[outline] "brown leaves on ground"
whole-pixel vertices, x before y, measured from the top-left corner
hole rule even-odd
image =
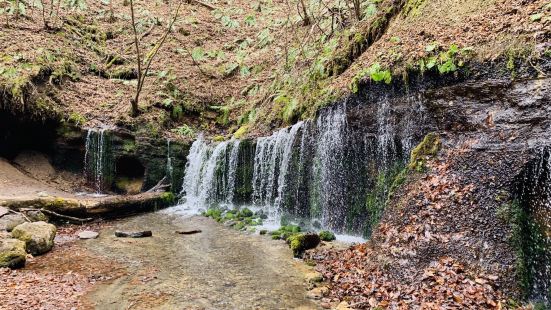
[[[95,223],[84,226],[72,225],[60,227],[56,239],[56,245],[52,251],[42,256],[29,257],[25,268],[17,270],[12,270],[5,268],[0,268],[0,310],[37,309],[52,309],[56,310],[67,309],[85,309],[79,298],[92,288],[95,283],[111,280],[121,275],[124,271],[112,261],[95,255],[84,249],[75,242],[77,232],[86,229],[99,229],[102,223]]]
[[[504,293],[504,288],[514,277],[508,264],[514,262],[507,247],[506,239],[495,237],[503,234],[504,225],[493,225],[497,219],[492,205],[493,195],[487,195],[483,186],[489,186],[489,191],[494,193],[496,185],[491,177],[497,170],[490,173],[486,168],[486,162],[477,157],[478,164],[470,166],[464,164],[471,158],[472,152],[454,150],[445,154],[442,160],[429,163],[428,173],[415,176],[395,197],[368,243],[353,246],[345,250],[321,249],[308,253],[309,257],[317,262],[317,268],[330,283],[330,297],[332,301],[347,300],[354,308],[427,309],[497,309],[506,308],[505,303],[510,292]],[[497,161],[492,158],[487,160],[488,165],[496,166]]]
[[[493,281],[497,280],[497,276],[480,274],[478,275],[468,274],[462,265],[451,258],[445,257],[433,262],[418,275],[412,279],[396,279],[389,271],[387,266],[379,266],[371,262],[372,252],[365,243],[350,248],[341,252],[329,250],[316,253],[312,258],[318,261],[318,269],[331,284],[331,298],[342,300],[348,300],[354,308],[370,308],[379,307],[397,309],[410,309],[414,308],[429,309],[448,309],[452,308],[485,309],[499,309],[503,307],[501,293],[493,286]]]

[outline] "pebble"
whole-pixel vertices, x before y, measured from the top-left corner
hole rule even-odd
[[[78,233],[78,237],[81,239],[94,239],[98,237],[99,233],[92,231],[91,231],[85,230],[87,231],[82,231]]]

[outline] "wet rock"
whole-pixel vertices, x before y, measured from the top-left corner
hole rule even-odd
[[[289,243],[290,247],[293,252],[294,257],[300,258],[306,250],[315,248],[320,242],[320,238],[317,234],[313,233],[302,233],[300,234],[296,234],[291,236],[287,239]]]
[[[309,291],[308,290],[307,297],[311,299],[318,300],[324,297],[328,292],[329,291],[327,287],[317,287],[313,289]]]
[[[312,272],[307,273],[305,277],[306,277],[307,282],[311,284],[319,283],[323,281],[323,277],[320,273],[316,271],[312,271]]]
[[[25,242],[15,239],[0,239],[0,267],[15,268],[20,268],[24,266],[26,259]]]
[[[82,231],[78,233],[78,235],[79,239],[94,239],[98,237],[99,233],[97,232],[86,230],[87,231]]]
[[[116,237],[131,238],[137,238],[150,237],[152,236],[152,232],[150,231],[142,231],[130,232],[116,231],[115,234]]]
[[[28,221],[20,214],[9,213],[1,217],[0,218],[0,230],[4,230],[11,231],[17,226],[26,222]]]
[[[224,223],[225,228],[226,227],[232,227],[237,224],[237,222],[232,220],[230,220]]]
[[[54,244],[54,239],[57,231],[55,226],[42,221],[37,222],[20,224],[13,229],[12,234],[13,237],[22,241],[25,242],[26,251],[34,255],[39,255],[47,252],[51,250]]]

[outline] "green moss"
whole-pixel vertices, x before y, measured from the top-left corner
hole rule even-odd
[[[221,142],[225,140],[225,137],[220,135],[213,137],[213,141],[216,142]]]
[[[261,235],[266,235],[268,231],[264,229],[262,230],[260,230],[259,233]]]
[[[74,112],[70,114],[68,118],[68,121],[78,126],[84,125],[86,122],[87,121],[85,117],[78,113]]]
[[[239,211],[239,217],[252,217],[254,214],[251,210],[247,208],[244,208]]]
[[[429,133],[424,137],[423,141],[412,150],[411,155],[410,162],[408,168],[412,170],[422,171],[425,167],[426,161],[430,158],[436,156],[439,151],[441,147],[441,143],[440,136],[435,133]]]
[[[233,135],[234,138],[239,139],[244,138],[248,131],[249,127],[249,125],[244,125],[240,127]]]
[[[319,236],[322,241],[332,241],[336,239],[335,235],[332,232],[325,230],[319,232]]]
[[[171,192],[165,192],[161,194],[161,199],[164,203],[169,204],[175,203],[176,199],[175,195]]]
[[[292,251],[294,257],[301,257],[304,252],[309,249],[315,248],[320,242],[320,238],[318,235],[309,233],[298,233],[300,234],[295,234],[289,237],[287,240]]]
[[[129,153],[135,153],[137,149],[137,146],[135,140],[131,139],[125,139],[123,143],[123,147],[124,152]]]

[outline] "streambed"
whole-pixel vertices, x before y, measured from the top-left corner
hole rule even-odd
[[[175,216],[163,213],[152,213],[134,217],[118,222],[111,228],[102,231],[98,239],[83,241],[83,246],[96,255],[105,257],[127,267],[128,273],[109,283],[103,283],[95,286],[91,292],[84,296],[85,303],[98,309],[294,309],[317,309],[317,305],[306,297],[307,292],[304,277],[305,268],[302,262],[292,259],[292,255],[286,244],[256,235],[249,235],[224,227],[210,219],[196,216],[188,217]],[[123,239],[114,237],[113,230],[151,229],[154,237],[139,239]],[[177,235],[174,230],[190,230],[198,229],[203,232],[193,235]]]

